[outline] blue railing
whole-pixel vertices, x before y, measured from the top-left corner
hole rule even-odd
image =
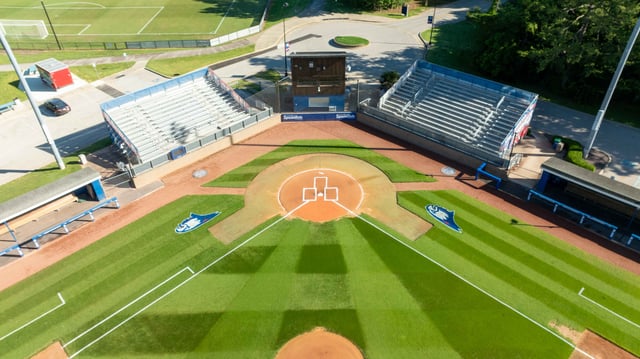
[[[475,180],[478,180],[480,175],[483,175],[489,178],[494,180],[495,182],[496,189],[499,189],[500,183],[501,185],[502,180],[501,178],[488,172],[484,169],[488,163],[484,162],[476,169]]]
[[[544,195],[540,193],[530,189],[527,200],[530,200],[532,196],[535,196],[546,201],[554,205],[553,212],[555,213],[559,207],[568,211],[580,216],[579,224],[584,224],[585,218],[593,222],[603,225],[603,226],[611,229],[609,236],[609,238],[613,238],[614,235],[618,228],[618,227],[598,218],[567,205],[552,198]]]

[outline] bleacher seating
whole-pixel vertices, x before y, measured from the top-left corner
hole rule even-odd
[[[109,115],[137,149],[143,162],[150,160],[159,156],[195,137],[209,134],[232,125],[247,118],[249,114],[227,93],[203,76],[195,78],[189,81],[183,81],[144,97],[139,98],[109,110]]]
[[[436,71],[416,66],[403,81],[398,82],[389,97],[379,105],[379,109],[385,113],[449,139],[453,142],[462,143],[493,156],[498,156],[504,147],[503,143],[528,107],[529,102],[513,96],[510,92],[500,91],[453,76],[447,76]]]

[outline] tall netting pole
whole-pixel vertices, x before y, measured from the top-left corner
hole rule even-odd
[[[46,139],[50,146],[56,161],[60,169],[65,169],[65,165],[45,122],[44,122],[38,109],[37,103],[33,100],[33,96],[28,85],[27,81],[26,81],[10,47],[4,35],[4,31],[0,31],[0,40],[18,77],[20,82],[22,85],[36,117],[38,121]]]
[[[608,106],[625,64],[628,59],[634,44],[640,32],[640,18],[639,18],[633,30],[618,64],[615,72],[600,108],[596,116],[589,136],[588,143],[584,148],[583,157],[587,158],[593,145]]]

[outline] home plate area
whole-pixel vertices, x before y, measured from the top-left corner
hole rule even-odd
[[[364,197],[364,192],[361,185],[350,175],[341,171],[323,168],[304,171],[297,173],[285,180],[280,189],[278,197],[281,207],[288,213],[292,212],[291,217],[318,222],[324,222],[332,220],[348,215],[358,214]]]

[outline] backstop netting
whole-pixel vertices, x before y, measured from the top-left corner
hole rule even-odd
[[[6,37],[19,38],[37,38],[42,39],[46,38],[49,34],[48,30],[43,20],[4,20],[0,19],[0,31],[5,34]]]

